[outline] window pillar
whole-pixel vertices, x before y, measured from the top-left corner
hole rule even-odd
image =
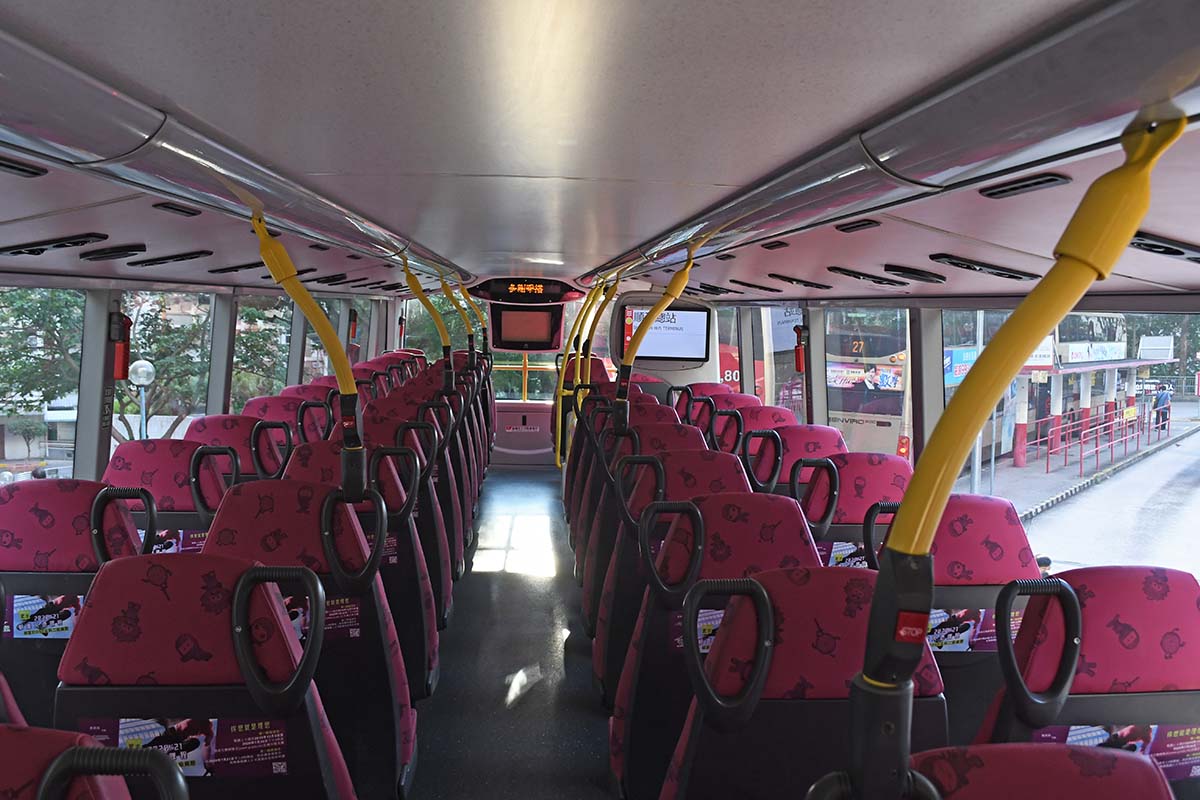
[[[121,312],[121,291],[104,289],[85,291],[84,319],[77,415],[75,456],[73,474],[77,479],[98,480],[107,465],[111,451],[111,431],[115,394],[113,374],[114,360],[114,348],[109,336],[110,314]]]
[[[827,360],[826,335],[826,312],[824,308],[810,307],[806,312],[806,319],[809,330],[809,352],[810,370],[806,391],[811,398],[812,424],[829,425],[826,364]]]
[[[211,315],[212,333],[210,355],[210,368],[206,406],[206,414],[222,414],[229,413],[230,398],[237,316],[237,301],[235,295],[231,294],[216,294],[212,296]]]
[[[302,378],[307,322],[303,314],[293,301],[289,340],[288,359],[286,375],[286,385],[300,384]]]

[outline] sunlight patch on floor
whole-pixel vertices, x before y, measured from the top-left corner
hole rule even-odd
[[[505,572],[536,577],[555,577],[556,565],[551,534],[551,521],[549,515],[543,514],[493,515],[479,532],[479,546],[474,558],[473,572]]]

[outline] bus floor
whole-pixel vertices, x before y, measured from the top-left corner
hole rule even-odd
[[[1084,565],[1126,564],[1171,567],[1200,575],[1200,550],[1193,545],[1195,522],[1200,516],[1200,433],[1181,440],[1120,471],[1033,518],[1026,527],[1034,551],[1052,558],[1054,572]]]
[[[473,571],[454,586],[454,614],[441,639],[441,679],[434,696],[418,704],[418,765],[412,795],[423,800],[452,800],[480,797],[531,800],[610,798],[607,762],[607,722],[591,684],[590,642],[583,630],[560,496],[560,472],[552,469],[491,467],[483,488],[478,525],[480,540]]]

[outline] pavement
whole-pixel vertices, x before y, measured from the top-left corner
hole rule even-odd
[[[1111,564],[1143,564],[1167,566],[1200,574],[1200,549],[1192,544],[1197,520],[1200,514],[1200,436],[1191,436],[1169,442],[1164,448],[1037,515],[1025,524],[1034,551],[1052,557],[1054,571],[1084,565]]]
[[[1063,467],[1061,454],[1056,456],[1047,473],[1044,452],[1041,459],[1034,462],[1032,449],[1028,465],[1022,468],[1014,467],[1010,458],[1006,457],[997,462],[993,481],[987,459],[983,463],[979,492],[1004,497],[1012,501],[1026,522],[1084,490],[1094,490],[1095,485],[1111,479],[1117,473],[1147,460],[1156,461],[1160,452],[1200,431],[1200,401],[1195,398],[1179,398],[1173,404],[1175,410],[1171,423],[1170,434],[1159,439],[1156,433],[1149,442],[1144,438],[1136,452],[1131,441],[1127,457],[1123,444],[1116,447],[1116,460],[1110,462],[1107,450],[1101,453],[1099,470],[1095,465],[1095,456],[1089,457],[1080,477],[1077,444],[1071,454],[1070,463]],[[955,492],[970,492],[970,477],[966,475],[957,480]],[[1200,447],[1200,437],[1196,437],[1196,445]]]

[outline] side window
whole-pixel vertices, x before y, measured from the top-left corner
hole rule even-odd
[[[350,338],[347,348],[347,356],[352,365],[370,357],[367,352],[369,344],[369,332],[372,319],[373,304],[369,299],[356,297],[351,300],[352,315],[351,320]]]
[[[319,337],[310,325],[305,325],[306,334],[302,375],[302,382],[306,383],[324,375],[331,374],[332,368],[330,360]],[[338,301],[318,298],[316,302],[320,305],[336,330],[338,323],[338,312],[341,305]]]
[[[230,409],[238,413],[251,397],[275,394],[285,386],[293,306],[286,296],[241,296],[238,301],[238,313],[234,343],[234,359],[232,375]]]

